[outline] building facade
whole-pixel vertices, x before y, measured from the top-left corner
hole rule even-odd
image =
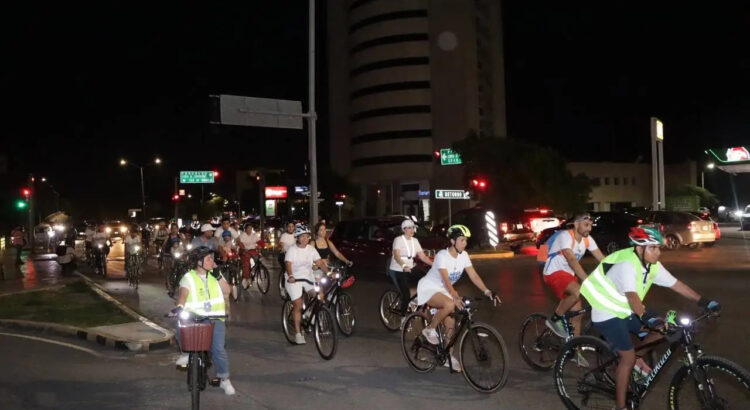
[[[570,162],[567,167],[574,175],[583,174],[590,178],[592,182],[592,193],[588,204],[591,211],[614,211],[632,207],[652,207],[652,176],[650,163],[579,162]],[[667,192],[672,187],[687,184],[696,185],[697,181],[696,163],[692,161],[669,165],[665,165],[665,185]]]
[[[505,98],[500,1],[492,0],[332,0],[327,3],[328,26],[327,30],[329,77],[329,113],[332,169],[336,172],[347,176],[360,187],[360,202],[356,212],[361,216],[378,216],[393,213],[414,215],[425,221],[447,216],[447,204],[434,198],[434,189],[465,189],[462,165],[441,166],[433,154],[474,132],[485,135],[506,136]],[[455,201],[453,209],[463,206],[457,202],[467,201]]]

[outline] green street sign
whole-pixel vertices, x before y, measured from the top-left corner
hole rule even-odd
[[[180,183],[187,184],[214,183],[214,171],[180,171]]]
[[[470,192],[463,190],[451,190],[438,189],[434,190],[436,199],[470,199]]]
[[[457,165],[462,164],[462,160],[460,154],[456,152],[451,149],[447,148],[448,149],[440,149],[440,155],[441,165]]]

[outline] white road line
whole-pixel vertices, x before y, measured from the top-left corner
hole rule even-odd
[[[99,358],[103,358],[104,356],[96,351],[79,346],[73,344],[37,337],[10,333],[0,332],[0,335],[22,338],[43,342],[54,344],[74,349],[88,353],[95,356]]]

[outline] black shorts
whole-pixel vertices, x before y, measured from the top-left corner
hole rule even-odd
[[[618,350],[625,351],[634,349],[631,339],[630,334],[638,335],[643,327],[641,320],[637,315],[633,314],[625,319],[614,318],[601,322],[595,322],[593,323],[597,330],[602,334],[609,344]],[[650,311],[643,316],[648,317],[653,316]]]

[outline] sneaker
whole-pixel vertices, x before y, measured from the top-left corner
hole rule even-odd
[[[300,333],[296,333],[295,336],[295,343],[299,345],[305,344],[306,342],[304,336]]]
[[[187,353],[182,353],[176,361],[176,366],[184,367],[188,365],[189,358],[189,354]]]
[[[452,354],[450,357],[450,366],[447,360],[444,364],[444,367],[448,368],[448,367],[452,367],[453,371],[457,372],[461,372],[462,370],[460,363]]]
[[[231,383],[229,379],[224,379],[220,382],[219,386],[225,393],[227,395],[233,395],[235,394],[235,390]]]
[[[424,329],[423,328],[422,334],[430,344],[437,345],[439,342],[438,334],[436,330],[428,327]]]
[[[575,363],[580,367],[584,368],[588,368],[589,367],[589,363],[585,358],[580,352],[576,352],[576,353],[575,357],[571,360]]]
[[[249,285],[249,283],[247,279],[245,278],[243,278],[241,282],[242,288],[246,290],[248,289]]]
[[[559,337],[564,339],[568,337],[567,333],[565,329],[564,325],[561,320],[547,319],[545,323],[547,327],[555,333]]]

